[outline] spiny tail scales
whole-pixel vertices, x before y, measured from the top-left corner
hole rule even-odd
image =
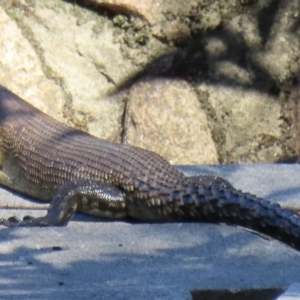
[[[286,209],[281,208],[278,203],[274,203],[247,193],[231,188],[222,187],[211,185],[213,186],[193,186],[187,189],[185,194],[179,191],[172,193],[172,199],[178,203],[178,216],[184,220],[201,220],[202,222],[219,223],[225,223],[231,225],[236,225],[251,229],[257,232],[265,234],[286,244],[300,251],[300,219],[296,212]]]
[[[118,219],[127,218],[150,222],[195,221],[232,224],[242,226],[270,236],[300,250],[300,221],[296,213],[283,209],[278,205],[252,195],[235,190],[230,183],[221,178],[210,176],[197,176],[190,178],[179,172],[158,154],[139,148],[98,139],[82,131],[73,129],[49,117],[0,85],[0,184],[21,193],[43,201],[50,202],[50,207],[46,216],[38,218],[27,217],[23,220],[12,218],[0,220],[0,224],[8,226],[65,226],[77,210],[100,217],[105,217]]]

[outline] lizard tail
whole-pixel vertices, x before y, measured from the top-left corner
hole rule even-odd
[[[171,193],[171,198],[178,204],[176,215],[183,219],[189,220],[193,219],[205,222],[222,223],[244,227],[269,236],[282,242],[300,251],[300,219],[297,213],[289,209],[283,209],[278,203],[274,203],[247,193],[244,193],[231,187],[227,188],[215,187],[213,185],[207,187],[199,186],[189,187],[186,193]]]

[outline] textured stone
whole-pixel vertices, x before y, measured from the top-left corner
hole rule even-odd
[[[299,155],[299,116],[298,91],[293,91],[293,67],[299,55],[300,41],[299,14],[300,1],[247,1],[248,5],[241,5],[241,1],[165,0],[130,1],[126,0],[95,0],[81,1],[79,6],[76,1],[46,0],[0,1],[1,16],[0,31],[0,84],[4,85],[50,115],[99,137],[114,141],[122,141],[125,101],[126,94],[118,91],[142,72],[152,76],[169,76],[186,80],[196,88],[198,98],[207,117],[220,162],[260,162],[291,161]],[[102,14],[104,6],[117,13],[113,17]],[[193,145],[196,154],[199,147],[197,143]],[[173,156],[178,155],[177,149]],[[151,149],[157,149],[155,144]]]
[[[0,83],[9,88],[23,98],[46,113],[62,120],[62,115],[63,95],[59,87],[51,80],[47,79],[44,75],[40,59],[27,39],[23,36],[21,31],[18,27],[15,22],[11,20],[2,8],[0,7],[0,64]]]
[[[293,73],[292,69],[299,54],[300,40],[300,32],[296,24],[295,11],[299,11],[300,2],[295,0],[287,2],[279,1],[273,6],[269,3],[260,2],[253,5],[253,9],[260,9],[261,17],[258,13],[238,14],[225,23],[223,29],[204,39],[205,56],[202,60],[206,62],[207,76],[205,82],[198,85],[199,97],[208,114],[213,137],[218,149],[219,159],[222,163],[243,162],[264,162],[285,161],[291,159],[290,149],[291,141],[298,134],[292,130],[298,122],[296,117],[291,122],[284,109],[290,92]],[[289,109],[297,114],[300,105],[295,102],[289,105]],[[292,147],[296,150],[300,147]]]
[[[295,21],[295,12],[299,12],[300,8],[300,1],[289,1],[287,6],[282,7],[274,17],[274,22],[271,30],[271,34],[269,39],[265,41],[264,50],[258,53],[255,58],[263,68],[272,73],[272,74],[280,84],[284,83],[291,75],[291,67],[295,61],[295,57],[299,57],[300,39],[295,36],[295,31],[290,29],[293,28]]]
[[[216,28],[221,22],[221,14],[220,16],[221,7],[218,1],[207,4],[206,1],[198,0],[187,0],[183,2],[180,0],[148,0],[144,1],[134,0],[87,0],[90,2],[109,9],[117,13],[132,15],[138,16],[146,20],[151,27],[152,33],[157,37],[166,39],[168,41],[180,43],[185,40],[190,38],[190,32],[199,30]]]
[[[213,109],[215,109],[217,120],[223,125],[221,130],[224,137],[223,151],[229,162],[252,162],[258,159],[271,162],[282,155],[281,145],[275,142],[280,138],[280,127],[282,123],[280,119],[280,103],[274,102],[273,98],[254,91],[248,91],[246,92],[242,89],[235,88],[233,93],[233,89],[225,86],[208,86],[204,84],[200,86],[201,92],[208,95],[208,101]],[[269,148],[260,146],[261,139],[270,138],[271,144]]]
[[[147,20],[150,24],[154,24],[161,18],[163,2],[165,1],[160,0],[142,0],[144,1],[136,0],[89,0],[99,5],[104,6],[118,13],[123,13],[131,15],[133,14],[141,16]]]
[[[116,85],[120,84],[126,75],[126,70],[131,73],[135,70],[129,62],[124,62],[118,46],[113,43],[113,30],[108,25],[102,24],[102,32],[95,35],[93,31],[94,26],[101,26],[96,23],[101,22],[93,12],[84,12],[78,17],[69,4],[60,3],[61,7],[54,9],[43,3],[37,2],[35,10],[35,18],[24,18],[24,22],[39,42],[45,66],[59,78],[61,78],[63,90],[67,94],[65,115],[70,122],[96,136],[120,142],[120,135],[121,129],[120,125],[123,111],[122,103],[117,96],[113,99],[107,96],[115,90]],[[80,26],[77,25],[80,20]]]
[[[127,107],[127,111],[125,125],[126,130],[125,139],[126,143],[140,147],[153,150],[169,160],[173,164],[191,164],[216,163],[218,162],[216,150],[209,130],[205,114],[202,110],[195,93],[191,87],[184,81],[159,79],[153,80],[148,79],[140,82],[134,85],[131,89]]]
[[[0,82],[27,100],[30,97],[39,99],[40,104],[36,105],[53,116],[82,129],[98,137],[119,142],[122,129],[121,122],[124,109],[123,94],[115,95],[116,88],[142,68],[133,65],[130,60],[125,60],[118,44],[114,42],[114,30],[112,22],[94,12],[82,9],[72,4],[58,0],[30,2],[28,5],[22,4],[5,3],[5,7],[11,18],[10,22],[19,33],[20,39],[8,29],[8,35],[1,34],[3,44],[13,39],[14,49],[9,49],[9,56],[3,56],[6,69],[1,72],[5,78]],[[50,83],[56,88],[56,92],[52,90],[47,94],[46,83]],[[32,82],[16,80],[25,74]],[[26,47],[30,48],[32,52],[30,58],[26,53]],[[39,65],[38,71],[29,68],[26,64],[30,66]],[[12,81],[10,73],[17,74]],[[20,61],[23,65],[19,68],[16,63]],[[8,47],[1,47],[0,51],[4,51]],[[26,89],[27,93],[22,93],[22,89]],[[35,80],[37,71],[39,77]],[[14,85],[6,83],[11,81]],[[13,20],[17,20],[17,25]],[[60,93],[58,97],[55,93]],[[15,57],[11,56],[16,53]]]

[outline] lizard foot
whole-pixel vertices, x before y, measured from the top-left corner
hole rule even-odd
[[[7,219],[0,219],[0,225],[3,225],[7,227],[11,227],[30,226],[36,226],[34,222],[38,219],[39,220],[43,218],[36,218],[29,216],[25,216],[22,220],[14,216],[13,216]],[[39,222],[39,226],[45,226],[48,224],[44,224],[41,222]]]
[[[19,226],[19,225],[22,221],[22,220],[18,218],[13,216],[14,217],[11,217],[7,219],[0,219],[0,224],[8,227],[15,227]]]

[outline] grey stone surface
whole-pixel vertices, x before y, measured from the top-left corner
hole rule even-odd
[[[190,290],[212,289],[219,290],[226,289],[233,290],[271,288],[286,288],[296,282],[300,282],[300,257],[298,252],[276,241],[264,239],[243,229],[223,225],[203,224],[198,223],[148,224],[106,221],[78,214],[67,227],[57,228],[0,228],[0,298],[21,299],[191,299]],[[300,165],[260,165],[244,166],[208,166],[183,168],[190,173],[201,173],[221,175],[229,180],[238,188],[284,204],[299,206],[300,192]],[[23,199],[8,191],[0,189],[1,204],[26,203]],[[1,217],[7,217],[13,214],[21,216],[24,211],[1,210]]]

